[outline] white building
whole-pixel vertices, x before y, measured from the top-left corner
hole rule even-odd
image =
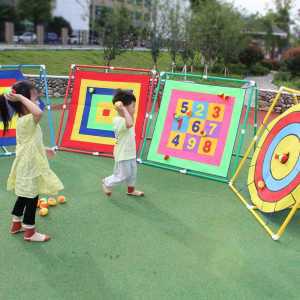
[[[89,28],[89,6],[90,0],[54,0],[53,9],[53,16],[60,16],[67,20],[71,25],[74,33],[77,34],[84,35],[88,36]]]

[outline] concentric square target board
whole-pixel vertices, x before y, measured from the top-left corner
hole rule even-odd
[[[200,84],[166,80],[166,83],[159,113],[157,119],[150,148],[148,153],[147,160],[172,167],[224,177],[227,177],[243,107],[245,93],[245,89]]]
[[[115,142],[115,137],[113,129],[113,119],[117,114],[112,103],[112,101],[117,89],[122,89],[131,90],[136,98],[136,107],[135,124],[137,147],[142,138],[142,132],[145,119],[148,97],[150,80],[150,76],[137,74],[102,73],[94,71],[76,71],[75,75],[74,86],[72,97],[70,104],[67,122],[61,145],[63,147],[93,152],[112,153]]]

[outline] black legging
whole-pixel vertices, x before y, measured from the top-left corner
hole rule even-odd
[[[39,196],[34,197],[36,198],[32,198],[18,197],[17,199],[14,207],[12,212],[13,216],[22,217],[24,213],[23,222],[26,225],[35,225],[35,217],[37,206]]]

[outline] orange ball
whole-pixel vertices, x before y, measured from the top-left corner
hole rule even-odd
[[[47,202],[47,199],[45,198],[40,198],[38,201],[37,207],[40,208],[42,203]]]
[[[57,197],[57,201],[61,204],[62,204],[66,203],[66,199],[65,196],[61,195]]]
[[[261,180],[259,181],[258,182],[258,188],[260,189],[264,189],[265,187],[265,182]]]
[[[48,208],[48,203],[45,201],[41,201],[40,206],[39,204],[39,208]]]

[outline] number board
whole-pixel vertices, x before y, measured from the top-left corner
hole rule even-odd
[[[185,169],[226,177],[229,168],[244,101],[245,90],[238,88],[233,88],[189,83],[167,80],[165,87],[160,110],[154,132],[147,159],[153,161]]]

